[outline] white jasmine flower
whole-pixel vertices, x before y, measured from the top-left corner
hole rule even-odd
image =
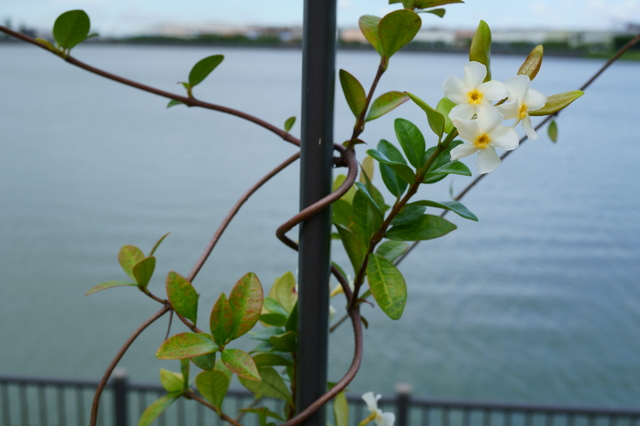
[[[366,392],[362,397],[366,404],[368,409],[371,413],[367,418],[360,423],[360,425],[364,425],[373,420],[377,426],[393,426],[395,421],[395,414],[388,412],[384,412],[377,407],[377,402],[381,397],[380,393],[375,396],[373,392]]]
[[[331,305],[329,307],[329,320],[330,320],[334,317],[337,312],[335,308]]]
[[[499,81],[493,80],[487,82],[483,82],[487,74],[486,66],[478,62],[473,61],[464,66],[464,78],[461,80],[458,76],[450,75],[445,81],[442,86],[445,96],[457,104],[450,112],[449,117],[467,120],[471,119],[477,113],[477,108],[481,105],[492,105],[491,101],[496,101],[506,98],[509,94],[509,90],[505,84]]]
[[[528,76],[524,75],[518,75],[508,79],[504,82],[509,91],[508,102],[497,107],[507,120],[515,118],[514,127],[520,122],[522,122],[522,126],[529,139],[536,140],[537,136],[530,119],[528,111],[534,111],[541,108],[546,104],[547,100],[546,96],[534,89],[530,88],[530,80]]]
[[[488,173],[496,169],[501,161],[494,149],[512,150],[518,147],[519,141],[516,131],[512,128],[501,125],[504,117],[494,106],[480,105],[477,110],[477,118],[473,120],[452,119],[461,137],[468,142],[457,146],[451,150],[451,161],[478,153],[476,164],[477,169],[480,174]]]

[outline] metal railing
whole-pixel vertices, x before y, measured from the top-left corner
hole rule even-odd
[[[382,398],[378,404],[382,410],[396,412],[396,426],[640,426],[640,409],[603,408],[505,403],[415,398],[405,388],[398,391],[395,396]],[[90,407],[97,381],[31,378],[6,376],[0,376],[0,426],[85,426],[88,422]],[[116,375],[103,394],[98,420],[98,426],[135,426],[143,410],[153,401],[166,393],[161,386],[128,383],[126,375]],[[157,426],[224,426],[218,416],[193,401],[181,399],[156,420]],[[228,413],[234,413],[252,403],[253,395],[246,391],[230,389],[222,408]],[[363,401],[359,395],[349,395],[348,399],[350,408],[350,424],[356,425],[369,414]],[[282,402],[264,399],[259,404],[274,409],[281,407]],[[241,422],[246,425],[258,425],[256,415],[247,415]],[[332,415],[330,410],[328,417],[332,424]]]

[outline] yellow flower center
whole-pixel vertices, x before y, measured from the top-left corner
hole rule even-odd
[[[475,89],[467,93],[468,101],[470,104],[477,105],[481,103],[483,99],[483,94],[480,90]]]
[[[473,142],[476,147],[480,149],[484,149],[485,148],[490,144],[491,140],[488,134],[483,134],[478,136],[477,136],[474,142]]]
[[[519,120],[520,120],[524,119],[527,115],[528,108],[527,105],[523,103],[520,108],[519,111]]]

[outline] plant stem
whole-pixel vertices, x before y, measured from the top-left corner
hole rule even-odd
[[[112,360],[97,387],[92,404],[90,419],[90,426],[96,426],[98,411],[100,396],[110,377],[113,371],[124,354],[139,335],[150,325],[169,311],[171,310],[171,305],[165,304],[162,309],[161,309],[139,326],[131,336],[127,340]]]
[[[215,412],[219,415],[221,419],[235,426],[243,426],[243,425],[231,417],[225,414],[221,409],[219,410],[207,401],[199,396],[194,392],[191,391],[187,393],[188,397],[196,401],[210,409]]]
[[[364,126],[366,115],[368,110],[374,93],[377,86],[382,75],[386,71],[385,61],[382,57],[375,77],[373,81],[367,96],[365,105],[359,117],[357,118],[352,135],[347,148],[352,151],[358,137],[364,130]]]

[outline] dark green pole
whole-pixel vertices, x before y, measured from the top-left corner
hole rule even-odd
[[[301,121],[302,130],[301,141],[301,210],[331,193],[332,180],[333,132],[333,114],[335,75],[336,29],[336,0],[305,0],[304,15],[302,108]],[[300,224],[299,243],[299,289],[298,310],[299,314],[296,380],[296,400],[297,412],[302,411],[327,391],[328,330],[331,223],[330,208],[326,208],[314,217]],[[305,426],[326,426],[326,411],[322,408],[302,424]]]

